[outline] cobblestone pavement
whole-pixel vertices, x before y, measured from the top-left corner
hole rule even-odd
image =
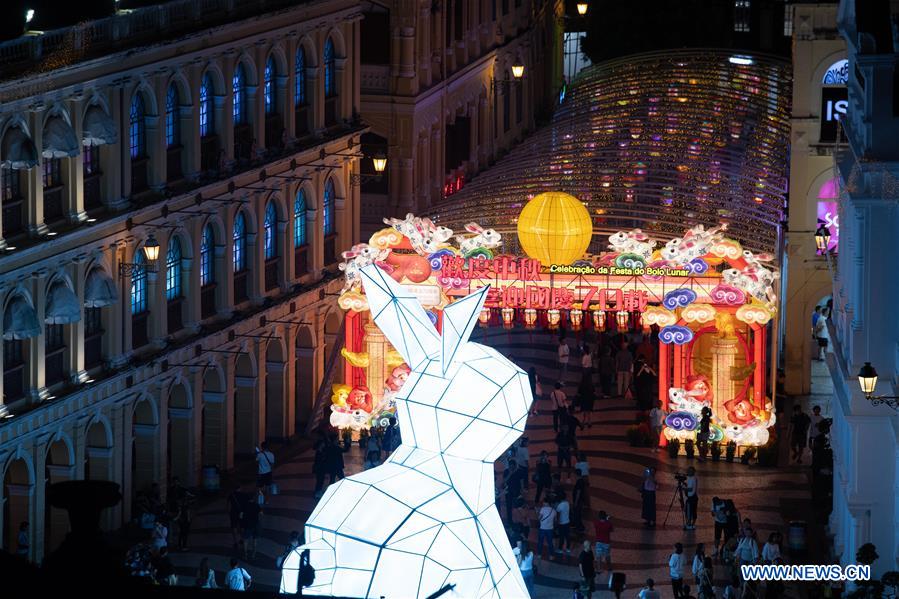
[[[616,398],[596,401],[593,426],[578,433],[580,448],[587,453],[590,466],[590,514],[602,509],[611,515],[615,529],[612,539],[613,569],[626,573],[628,586],[625,596],[632,596],[648,576],[661,583],[663,597],[671,597],[666,563],[674,542],[684,542],[685,552],[691,556],[696,542],[713,543],[713,526],[709,511],[712,497],[733,498],[743,517],[750,517],[761,540],[777,529],[786,535],[789,521],[807,518],[810,500],[808,466],[787,465],[783,456],[777,469],[723,462],[699,462],[630,446],[625,439],[625,429],[634,422],[635,410],[632,401]],[[256,589],[276,589],[280,578],[274,561],[286,543],[291,530],[300,530],[314,505],[311,448],[287,460],[280,459],[274,471],[282,493],[269,499],[263,520],[256,558],[242,562],[254,578]],[[190,551],[173,554],[183,584],[192,584],[196,567],[202,557],[210,557],[210,565],[218,571],[220,585],[233,549],[224,497],[219,497],[199,508],[193,522]],[[545,333],[477,329],[472,340],[495,346],[525,369],[535,364],[546,382],[557,376],[554,338]],[[695,531],[683,531],[676,503],[667,526],[661,526],[674,489],[673,474],[692,465],[697,468],[700,484],[700,517]],[[539,563],[535,598],[569,598],[578,575],[575,556]],[[646,530],[641,523],[638,487],[644,467],[656,466],[661,487],[658,494],[659,528]],[[540,451],[546,449],[554,462],[555,450],[548,400],[538,401],[539,415],[530,417],[526,433],[531,442],[532,465]],[[347,455],[347,473],[358,471],[362,463],[357,450]],[[574,395],[575,372],[569,372],[566,382],[568,395]],[[608,582],[605,572],[597,578],[599,588]],[[535,521],[531,527],[533,543],[536,527]],[[606,591],[593,596],[612,595]],[[569,496],[572,480],[567,480]]]

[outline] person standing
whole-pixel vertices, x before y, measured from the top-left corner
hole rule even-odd
[[[329,478],[329,484],[333,484],[336,480],[340,480],[344,478],[344,469],[345,465],[343,456],[344,450],[337,441],[336,435],[331,435],[328,445],[326,447],[326,461]],[[346,450],[350,450],[348,446]]]
[[[587,374],[582,379],[578,389],[578,401],[582,415],[583,414],[582,418],[586,426],[592,427],[592,412],[594,408],[595,390],[592,375]]]
[[[754,537],[754,531],[750,528],[744,528],[742,537],[737,544],[735,552],[735,564],[738,566],[755,564],[759,557],[758,545]]]
[[[267,489],[269,489],[272,483],[272,473],[275,460],[274,454],[268,448],[267,442],[263,441],[260,448],[256,448],[257,476],[257,487]]]
[[[697,519],[698,502],[699,498],[698,493],[698,479],[696,475],[696,470],[692,466],[687,469],[686,490],[686,523],[684,527],[685,530],[695,530],[695,523]]]
[[[30,526],[28,521],[22,521],[20,524],[16,539],[17,543],[16,554],[21,557],[28,559],[30,553],[29,526]]]
[[[583,532],[585,528],[583,522],[583,513],[587,506],[588,492],[588,476],[578,471],[578,477],[573,488],[572,495],[572,507],[571,518],[574,529],[578,532]]]
[[[518,542],[518,554],[516,555],[518,566],[527,589],[530,596],[534,597],[534,571],[533,567],[534,557],[534,553],[531,549],[527,540],[523,540]]]
[[[559,540],[559,544],[556,553],[560,554],[564,551],[565,555],[571,555],[570,532],[571,525],[570,518],[571,507],[564,493],[559,496],[555,509],[558,515],[558,524],[557,531]]]
[[[705,461],[705,455],[707,454],[709,446],[708,442],[710,437],[710,422],[712,414],[712,410],[708,407],[704,406],[701,410],[701,415],[699,425],[699,430],[697,434],[697,445],[699,452],[698,461]]]
[[[584,539],[582,549],[579,555],[578,560],[579,571],[581,578],[581,590],[586,599],[592,599],[592,595],[595,590],[595,578],[596,574],[595,567],[595,560],[590,541]]]
[[[592,383],[593,369],[593,362],[588,345],[585,343],[581,348],[580,362],[582,379],[586,378],[590,378]]]
[[[763,564],[773,564],[777,559],[781,558],[781,553],[779,544],[777,542],[777,532],[772,532],[769,536],[768,540],[762,548],[761,557]]]
[[[642,516],[646,526],[651,528],[655,527],[656,519],[656,494],[658,486],[655,476],[655,468],[650,467],[645,469],[642,483],[640,489],[642,500]]]
[[[512,513],[517,500],[521,495],[524,473],[515,460],[509,460],[509,465],[503,474],[506,510],[506,521],[512,523]]]
[[[714,550],[712,557],[718,558],[720,544],[723,536],[727,540],[725,533],[727,525],[727,514],[725,501],[716,496],[712,500],[711,514],[713,515],[714,525]]]
[[[161,520],[157,520],[151,538],[152,546],[154,550],[159,551],[163,548],[167,547],[168,529],[165,523]]]
[[[328,471],[328,464],[327,447],[328,441],[324,439],[319,439],[314,446],[314,456],[312,469],[315,476],[315,484],[314,497],[319,500],[323,494],[325,476]]]
[[[691,572],[694,578],[695,589],[699,589],[700,583],[700,573],[703,567],[704,561],[706,557],[704,550],[704,543],[698,543],[695,548],[695,551],[691,566]]]
[[[564,338],[560,337],[557,351],[559,366],[559,375],[558,379],[560,382],[564,382],[568,367],[570,355],[570,349]]]
[[[603,394],[608,397],[612,395],[615,382],[616,372],[616,362],[610,347],[607,345],[602,348],[602,352],[599,361],[600,381]]]
[[[821,429],[820,425],[824,418],[821,414],[821,408],[818,404],[812,407],[812,415],[810,416],[809,439],[808,445],[811,450],[814,450],[816,440],[824,434]]]
[[[191,528],[192,520],[192,511],[191,504],[189,499],[185,499],[180,502],[177,516],[178,528],[178,547],[179,551],[188,551],[188,540]]]
[[[562,382],[557,382],[554,389],[551,393],[550,398],[552,403],[553,413],[553,431],[558,432],[560,424],[563,422],[564,414],[567,410],[569,406],[569,402],[566,394],[562,389]]]
[[[626,345],[622,343],[615,357],[616,372],[617,380],[617,395],[623,398],[630,387],[633,373],[633,357]]]
[[[686,598],[683,582],[684,565],[683,546],[679,542],[674,545],[674,551],[669,557],[668,565],[672,586],[673,595],[675,599],[679,599]]]
[[[711,557],[705,557],[698,575],[698,599],[715,599],[714,580],[713,563]]]
[[[197,578],[197,586],[203,588],[218,589],[215,572],[210,566],[208,558],[204,557],[201,561],[198,569]]]
[[[163,546],[159,550],[154,562],[156,573],[156,579],[159,584],[167,586],[177,586],[177,580],[176,571],[168,552],[167,546]]]
[[[257,497],[247,501],[244,508],[241,523],[244,541],[243,546],[243,550],[244,558],[255,558],[256,552],[256,547],[259,530],[260,513],[261,511]]]
[[[230,561],[230,569],[227,573],[225,579],[225,588],[234,591],[246,591],[252,583],[252,579],[248,572],[240,566],[237,559],[233,558]]]
[[[529,459],[530,455],[529,448],[529,440],[527,436],[522,436],[517,443],[516,457],[516,461],[523,474],[523,489],[529,489]]]
[[[814,307],[814,311],[811,317],[811,326],[812,336],[813,340],[816,339],[816,330],[817,324],[821,316],[822,306],[818,305]]]
[[[827,330],[827,318],[822,313],[816,322],[814,329],[814,334],[817,345],[817,360],[820,361],[825,360],[828,343]]]
[[[553,534],[557,513],[550,503],[548,493],[543,502],[542,506],[537,513],[539,526],[538,531],[537,555],[543,557],[542,550],[545,542],[548,548],[548,551],[551,555],[553,551]]]
[[[601,510],[598,514],[598,518],[594,523],[596,560],[601,563],[604,559],[609,578],[611,579],[612,573],[611,553],[610,549],[611,541],[611,534],[614,529],[606,512]]]
[[[663,429],[664,429],[664,421],[668,414],[664,409],[661,401],[656,401],[655,407],[650,410],[649,416],[652,439],[652,452],[656,453],[660,451],[659,445]]]
[[[229,495],[227,501],[232,539],[235,550],[242,541],[241,521],[245,498],[241,492],[241,488],[238,484]]]
[[[789,430],[790,446],[792,450],[792,458],[801,465],[804,448],[807,443],[809,429],[811,422],[809,416],[802,411],[802,407],[798,403],[793,406],[793,415],[790,421]]]
[[[535,468],[534,481],[536,485],[535,505],[540,503],[541,496],[545,490],[548,494],[552,487],[552,482],[551,465],[549,461],[548,453],[545,450],[540,452],[540,456]]]
[[[566,424],[562,424],[560,432],[556,435],[557,453],[557,466],[561,473],[563,464],[568,468],[570,477],[570,471],[572,467],[571,453],[575,443],[574,433],[572,428]]]
[[[655,590],[654,587],[655,582],[652,578],[648,578],[645,585],[637,595],[637,599],[662,599],[659,591]]]

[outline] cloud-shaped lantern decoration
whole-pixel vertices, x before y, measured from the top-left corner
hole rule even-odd
[[[372,235],[369,241],[369,245],[381,250],[389,249],[401,243],[403,239],[403,235],[391,227],[379,230]]]
[[[673,325],[662,328],[659,335],[659,340],[664,343],[679,345],[683,345],[689,343],[693,338],[693,331],[688,327],[681,325]]]
[[[442,267],[443,256],[455,256],[454,252],[449,249],[445,248],[436,251],[428,256],[429,263],[432,270],[439,271]]]
[[[677,316],[672,312],[660,306],[648,306],[641,316],[641,319],[644,324],[650,326],[655,325],[660,327],[660,328],[676,324],[678,320]]]
[[[357,291],[349,291],[342,294],[338,299],[338,306],[345,311],[362,312],[367,311],[369,307],[367,299],[365,295]]]
[[[681,315],[684,320],[689,323],[696,323],[703,324],[714,320],[717,312],[715,308],[709,304],[692,304],[682,310]]]
[[[694,275],[701,275],[706,273],[709,269],[709,265],[701,258],[695,258],[688,263],[684,265],[684,268]]]
[[[697,299],[697,293],[691,289],[685,288],[681,288],[670,291],[665,294],[662,304],[664,307],[670,310],[686,307]]]
[[[719,284],[712,289],[709,294],[712,300],[716,303],[726,305],[743,305],[746,301],[746,295],[744,291],[734,286],[726,284]]]
[[[615,265],[620,268],[633,268],[631,269],[643,268],[646,266],[646,262],[643,257],[635,253],[623,253],[616,257],[615,261]]]
[[[721,442],[724,438],[724,429],[720,426],[718,424],[710,423],[709,432],[709,442]]]
[[[691,431],[696,430],[698,423],[696,416],[686,411],[675,411],[668,415],[665,420],[665,425],[676,431],[686,430],[687,431]]]
[[[754,303],[741,306],[736,312],[736,318],[742,322],[752,325],[752,324],[765,325],[772,317],[771,311],[763,305]]]
[[[743,254],[743,247],[735,240],[726,238],[712,244],[709,248],[709,252],[713,255],[726,260],[736,260],[742,258]]]

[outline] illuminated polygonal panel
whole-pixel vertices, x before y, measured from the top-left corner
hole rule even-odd
[[[505,427],[482,420],[476,419],[461,432],[454,442],[447,447],[446,453],[453,456],[475,460],[482,460],[492,462],[500,457],[509,445],[506,439],[519,437],[521,432],[509,427]]]
[[[344,535],[365,539],[370,542],[382,545],[388,538],[402,523],[411,512],[411,508],[373,487],[353,506],[346,506],[352,509],[337,531],[339,535]]]
[[[423,450],[436,451],[440,451],[440,439],[438,435],[438,426],[436,412],[435,408],[428,405],[422,405],[417,403],[407,402],[411,427],[415,430],[416,438],[416,445]]]
[[[315,520],[318,528],[335,531],[347,516],[348,508],[358,503],[371,487],[349,478],[347,478],[329,486],[318,505],[310,516],[310,520]],[[339,494],[341,501],[330,501],[330,499]]]
[[[422,582],[421,577],[424,561],[424,555],[383,549],[377,570],[372,580],[371,587],[368,593],[367,597],[412,597],[421,596],[419,587]],[[423,597],[434,592],[439,588],[429,588]]]
[[[449,485],[437,481],[416,470],[409,469],[403,475],[389,478],[378,485],[378,490],[400,501],[410,507],[416,507],[432,499],[449,488]]]
[[[335,559],[337,567],[343,568],[373,570],[378,558],[380,550],[380,546],[364,543],[360,543],[347,537],[338,536],[335,551]]]

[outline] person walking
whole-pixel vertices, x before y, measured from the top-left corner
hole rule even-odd
[[[811,327],[812,339],[815,340],[816,338],[816,329],[817,323],[820,319],[822,310],[822,306],[818,305],[814,307],[814,311],[811,317]]]
[[[556,436],[557,454],[557,466],[561,472],[563,464],[571,471],[572,466],[571,453],[574,443],[574,434],[571,429],[567,424],[563,424],[560,431]]]
[[[798,464],[802,464],[802,459],[804,448],[807,443],[809,429],[811,422],[809,416],[802,411],[802,407],[798,403],[793,406],[793,415],[790,420],[789,429],[790,446],[792,450],[792,457]]]
[[[617,381],[617,395],[623,398],[630,387],[633,374],[633,356],[623,342],[615,356],[616,373]]]
[[[578,555],[578,565],[581,578],[581,585],[580,590],[586,599],[592,599],[592,595],[595,590],[595,579],[596,575],[595,564],[595,560],[590,541],[584,539],[581,553]]]
[[[239,562],[235,557],[230,560],[230,568],[225,577],[225,588],[234,591],[246,591],[252,583],[252,578],[244,568],[240,567]]]
[[[536,486],[535,505],[540,504],[541,497],[544,491],[548,494],[552,487],[552,481],[551,466],[548,454],[545,450],[541,452],[535,468],[534,479]]]
[[[531,549],[527,540],[520,540],[518,544],[516,556],[517,563],[529,595],[532,597],[534,596],[534,553]]]
[[[542,507],[537,512],[539,526],[538,530],[537,555],[543,557],[543,548],[545,542],[547,546],[549,554],[553,554],[553,535],[557,513],[551,504],[548,495],[544,499]]]
[[[613,395],[613,388],[615,384],[616,370],[616,362],[610,347],[607,345],[602,348],[601,356],[599,360],[600,383],[603,394],[607,397]]]
[[[824,436],[824,433],[821,429],[821,423],[825,420],[821,413],[821,405],[816,405],[812,407],[812,413],[810,417],[809,437],[808,446],[813,452],[818,438]]]
[[[588,476],[578,471],[578,477],[573,488],[572,495],[572,505],[571,520],[575,531],[582,533],[585,529],[583,521],[583,513],[587,506],[589,494],[588,486],[589,482]]]
[[[660,450],[659,446],[665,420],[668,414],[664,409],[661,401],[656,401],[655,406],[650,410],[649,417],[652,440],[652,452],[657,454]]]
[[[570,404],[566,394],[562,388],[562,382],[557,382],[554,389],[551,393],[550,396],[553,412],[553,430],[557,432],[567,410]]]
[[[822,312],[815,324],[814,330],[814,334],[817,345],[817,349],[816,360],[821,361],[825,360],[828,345],[827,328],[827,318]]]
[[[196,583],[200,588],[217,589],[216,575],[214,570],[210,567],[208,558],[203,557],[201,561],[198,570]]]
[[[655,478],[655,467],[649,467],[644,470],[644,474],[640,489],[642,500],[642,507],[641,514],[646,526],[651,528],[655,527],[656,521],[656,493],[658,488],[658,484]]]
[[[259,532],[260,514],[261,510],[257,498],[254,498],[246,502],[241,521],[241,526],[243,533],[243,554],[245,559],[250,558],[255,558],[257,541]]]
[[[687,469],[686,488],[686,511],[685,518],[686,522],[684,528],[686,530],[695,530],[695,523],[697,519],[698,505],[699,498],[698,493],[698,480],[695,468],[691,466]]]
[[[674,545],[674,551],[669,557],[668,564],[672,587],[673,595],[674,599],[686,599],[687,595],[684,591],[683,577],[684,571],[684,565],[683,546],[679,542]]]
[[[595,390],[592,377],[589,373],[582,378],[578,391],[578,402],[582,415],[582,422],[588,427],[592,427],[592,413],[594,408]]]
[[[230,525],[232,536],[233,546],[235,550],[242,541],[241,521],[244,504],[246,499],[241,491],[241,487],[237,484],[227,498],[227,504],[229,515]]]
[[[712,500],[711,512],[714,522],[714,550],[712,557],[717,558],[719,554],[719,548],[723,536],[727,540],[725,533],[727,525],[727,518],[726,505],[725,501],[716,496]]]
[[[257,476],[257,487],[265,489],[269,489],[272,483],[273,469],[275,461],[274,454],[268,448],[267,442],[263,441],[260,448],[256,448]]]
[[[611,542],[611,535],[613,528],[609,517],[605,511],[600,510],[597,518],[594,522],[595,546],[596,560],[601,563],[605,561],[605,566],[610,580],[612,576],[612,571],[611,552],[610,548]]]
[[[190,533],[192,521],[192,510],[190,500],[184,499],[179,504],[177,517],[178,529],[178,542],[177,546],[179,551],[188,551],[188,540]]]
[[[564,383],[568,367],[570,355],[570,349],[564,338],[560,337],[557,351],[559,366],[559,373],[558,380]]]
[[[571,555],[570,532],[571,525],[570,516],[571,508],[566,496],[563,493],[559,495],[555,510],[558,515],[556,532],[559,540],[558,547],[555,553],[560,554],[564,552],[566,556]]]

